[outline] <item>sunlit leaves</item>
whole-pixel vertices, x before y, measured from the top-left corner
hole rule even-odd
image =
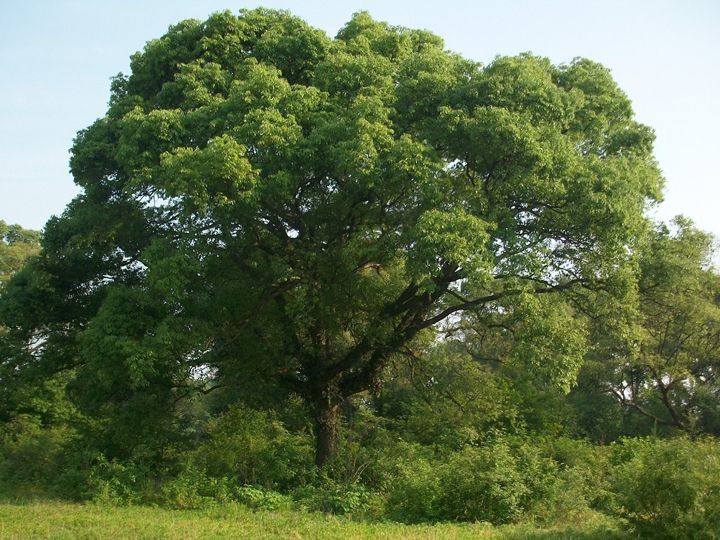
[[[11,277],[12,274],[21,268],[25,260],[39,251],[39,242],[40,236],[39,232],[24,229],[18,225],[7,225],[4,221],[0,220],[0,286]]]
[[[49,228],[36,272],[57,293],[48,300],[51,328],[80,346],[68,348],[87,383],[95,377],[111,402],[151,392],[168,407],[177,383],[193,386],[192,369],[210,365],[216,378],[236,381],[247,373],[286,383],[319,408],[376,385],[391,357],[452,315],[453,322],[472,310],[491,333],[504,359],[530,367],[540,378],[566,390],[576,373],[585,331],[558,293],[577,286],[603,286],[614,295],[613,275],[625,275],[646,225],[641,212],[659,193],[660,177],[651,153],[652,131],[635,122],[628,100],[603,66],[581,59],[560,67],[532,54],[497,58],[486,67],[445,50],[441,39],[427,32],[391,26],[358,12],[333,40],[287,12],[259,9],[213,14],[206,22],[183,21],[132,57],[130,75],[115,78],[108,114],[78,135],[72,151],[71,171],[85,191]]]
[[[222,207],[237,204],[249,199],[248,195],[256,181],[256,174],[246,156],[245,148],[228,135],[212,140],[204,149],[180,148],[162,154],[158,177],[159,184],[168,198],[181,198],[188,211],[205,211],[209,206]]]
[[[435,276],[444,264],[451,264],[460,268],[468,276],[481,281],[488,278],[491,270],[490,257],[487,252],[489,238],[488,225],[478,218],[459,209],[455,209],[451,211],[429,210],[423,213],[415,226],[414,235],[416,242],[412,249],[413,268],[417,268],[417,279],[422,280],[424,276]]]

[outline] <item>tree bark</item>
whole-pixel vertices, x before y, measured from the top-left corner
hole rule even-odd
[[[324,395],[323,398],[319,400],[315,403],[315,440],[316,444],[315,453],[315,464],[319,468],[326,464],[336,453],[339,433],[340,413],[340,402]]]

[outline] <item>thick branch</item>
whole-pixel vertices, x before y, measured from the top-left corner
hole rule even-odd
[[[459,311],[467,311],[489,303],[525,292],[525,289],[509,289],[457,304],[449,307],[432,317],[426,320],[422,324],[424,329],[425,328],[435,325],[451,315]],[[584,284],[585,280],[579,278],[568,281],[562,284],[546,287],[537,287],[533,289],[533,294],[543,294],[563,291],[579,284]]]

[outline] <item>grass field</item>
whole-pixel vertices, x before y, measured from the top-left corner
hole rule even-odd
[[[0,539],[46,538],[51,539],[209,539],[227,538],[288,539],[507,539],[515,540],[526,539],[615,539],[626,538],[610,523],[599,518],[589,520],[581,524],[549,528],[536,528],[530,525],[512,525],[496,527],[481,523],[470,524],[406,525],[391,523],[372,523],[325,515],[291,511],[274,512],[249,510],[239,506],[221,506],[205,510],[172,510],[150,507],[118,507],[72,504],[56,502],[37,502],[20,504],[0,503]]]

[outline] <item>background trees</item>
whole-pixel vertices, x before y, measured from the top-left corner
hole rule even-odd
[[[717,273],[712,267],[713,241],[711,236],[698,230],[686,219],[678,218],[670,227],[661,224],[653,232],[640,260],[638,289],[639,307],[630,338],[626,340],[604,339],[600,341],[600,355],[589,360],[588,371],[597,370],[590,384],[600,389],[604,384],[622,405],[647,418],[658,428],[673,428],[692,433],[699,432],[718,433],[718,374],[720,355],[720,286]]]
[[[40,235],[38,231],[27,230],[18,225],[9,225],[0,219],[0,289],[16,272],[20,270],[28,258],[38,253],[40,248]],[[4,387],[0,392],[0,418],[7,419],[9,411],[12,407],[9,402],[8,391],[9,382],[5,376],[1,378]],[[0,368],[5,368],[7,363],[6,356],[10,355],[8,345],[2,339],[6,329],[0,323]]]
[[[36,254],[39,250],[40,232],[24,229],[18,225],[9,225],[0,219],[0,285],[10,279],[13,273],[20,269],[27,258]]]

